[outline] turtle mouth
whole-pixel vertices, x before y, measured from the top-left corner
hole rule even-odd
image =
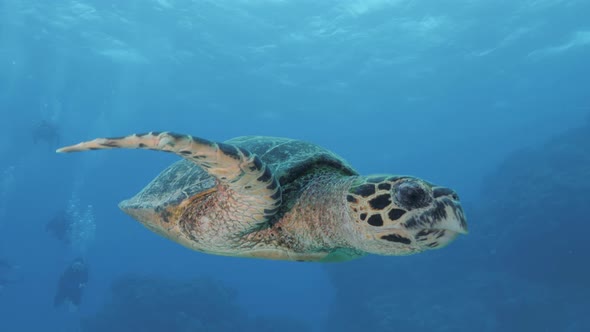
[[[446,196],[435,199],[435,208],[432,212],[433,217],[431,226],[430,228],[438,230],[447,230],[445,231],[464,235],[468,234],[468,229],[465,214],[461,205],[454,197],[449,196]]]
[[[425,213],[419,221],[421,225],[415,236],[417,242],[423,249],[437,249],[444,248],[456,239],[460,235],[468,234],[466,219],[463,211],[459,203],[453,199],[445,198],[440,198],[436,200],[435,208],[430,211]]]
[[[468,234],[467,224],[465,214],[459,201],[451,196],[443,196],[434,199],[431,208],[424,211],[418,215],[411,218],[406,221],[405,226],[409,229],[443,231],[458,234]]]
[[[428,233],[429,235],[425,237],[420,237],[420,231],[416,239],[417,241],[422,248],[429,249],[439,249],[445,247],[455,240],[459,235],[459,233],[449,230],[440,230],[433,229],[421,231],[423,233]]]

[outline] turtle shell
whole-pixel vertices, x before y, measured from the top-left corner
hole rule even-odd
[[[328,170],[345,175],[356,175],[357,173],[344,159],[324,148],[314,144],[303,141],[292,139],[275,137],[255,136],[244,136],[231,139],[224,143],[232,144],[244,148],[259,156],[263,162],[270,166],[276,178],[278,179],[281,186],[288,184],[304,175],[319,169]]]
[[[358,174],[344,159],[326,149],[314,144],[294,139],[260,136],[243,136],[231,139],[225,142],[246,149],[260,157],[262,161],[268,165],[279,182],[283,191],[283,201],[287,206],[292,204],[295,197],[289,193],[293,192],[307,181],[307,177],[320,172],[337,176],[349,176]],[[159,174],[155,179],[136,195],[130,199],[122,202],[119,206],[123,209],[129,208],[138,209],[148,209],[161,214],[166,218],[165,213],[167,207],[171,205],[178,205],[187,199],[208,191],[216,185],[215,179],[198,166],[191,162],[183,159],[172,164]]]

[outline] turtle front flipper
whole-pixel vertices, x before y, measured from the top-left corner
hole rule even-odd
[[[130,149],[143,149],[156,150],[174,153],[198,165],[209,174],[217,179],[219,185],[234,192],[234,202],[240,206],[228,208],[237,220],[249,220],[257,224],[266,223],[277,211],[281,203],[281,190],[278,180],[274,177],[270,168],[257,156],[242,148],[229,144],[214,142],[200,138],[168,132],[151,132],[146,134],[134,134],[126,137],[108,138],[101,138],[58,149],[57,152],[75,152],[93,150],[121,148]]]

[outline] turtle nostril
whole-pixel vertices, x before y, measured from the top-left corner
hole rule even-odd
[[[418,208],[426,206],[431,200],[429,193],[418,183],[414,182],[404,182],[398,186],[396,195],[396,199],[403,207],[410,208]]]

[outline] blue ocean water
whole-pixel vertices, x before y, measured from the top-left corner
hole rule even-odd
[[[590,20],[590,2],[583,0],[447,0],[181,0],[78,1],[0,0],[0,253],[0,331],[566,331],[590,331],[589,251],[590,159]],[[155,130],[180,132],[218,141],[244,135],[284,136],[313,142],[340,154],[362,174],[380,173],[409,174],[454,188],[461,196],[471,231],[443,249],[405,257],[370,256],[349,262],[325,264],[273,261],[214,256],[191,251],[151,232],[117,209],[118,202],[135,194],[178,157],[147,151],[101,151],[70,155],[55,154],[56,147],[98,137],[118,136]],[[77,257],[82,257],[89,270],[78,309],[53,305],[62,275]],[[56,234],[52,224],[68,223],[67,234]]]

